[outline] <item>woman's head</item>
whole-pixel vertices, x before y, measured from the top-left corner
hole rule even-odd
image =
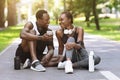
[[[67,26],[71,25],[72,23],[73,25],[73,18],[72,14],[68,11],[64,11],[66,12],[62,12],[59,19],[61,27],[64,28]]]
[[[73,23],[73,18],[72,14],[68,11],[64,11],[66,12],[62,12],[61,15],[64,14],[65,14],[65,15],[69,20],[70,18],[70,22]]]

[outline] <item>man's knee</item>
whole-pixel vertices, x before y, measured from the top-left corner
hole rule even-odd
[[[31,35],[32,34],[36,34],[36,33],[34,30],[30,30]]]

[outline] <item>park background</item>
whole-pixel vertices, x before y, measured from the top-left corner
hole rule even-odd
[[[10,44],[17,38],[19,37],[19,34],[25,23],[30,20],[35,20],[34,13],[39,9],[44,9],[48,11],[50,15],[51,19],[50,20],[50,25],[58,25],[58,20],[60,13],[67,10],[71,12],[73,14],[74,18],[74,25],[77,26],[82,26],[84,29],[86,33],[97,35],[109,39],[116,41],[120,41],[120,0],[1,0],[0,3],[0,52],[4,49]]]

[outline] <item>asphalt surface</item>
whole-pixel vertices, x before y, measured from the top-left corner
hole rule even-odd
[[[120,42],[113,41],[111,40],[96,36],[85,33],[84,39],[86,48],[89,53],[92,49],[95,53],[95,54],[101,57],[101,63],[95,66],[95,71],[91,73],[88,70],[84,69],[74,69],[74,73],[72,74],[65,74],[64,70],[58,70],[57,67],[47,67],[46,70],[47,68],[46,72],[36,72],[30,69],[28,69],[14,70],[14,58],[16,49],[21,40],[19,39],[17,39],[10,45],[4,50],[0,53],[0,80],[120,80],[120,46]],[[56,55],[57,55],[58,43],[56,38],[54,35],[55,56]],[[55,31],[57,28],[58,30],[58,26],[49,27]]]

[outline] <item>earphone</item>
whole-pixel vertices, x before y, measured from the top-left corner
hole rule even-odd
[[[73,33],[74,29],[71,29],[67,30],[69,29],[64,29],[64,34],[68,34],[71,35]]]

